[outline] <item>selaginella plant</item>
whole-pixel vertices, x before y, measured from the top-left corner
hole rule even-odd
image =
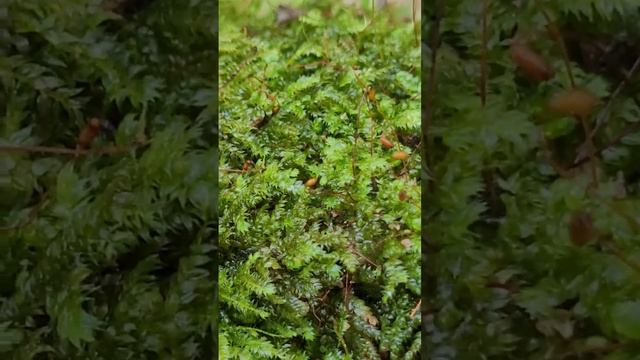
[[[514,1],[454,1],[436,1],[433,7],[424,7],[429,24],[425,24],[426,67],[423,79],[428,85],[426,117],[431,120],[426,132],[429,191],[425,195],[425,219],[429,253],[426,263],[428,290],[425,317],[428,359],[590,359],[631,360],[640,352],[640,272],[638,174],[638,125],[640,108],[636,97],[640,50],[637,36],[640,5],[637,1],[566,1],[562,0]]]
[[[0,1],[0,357],[13,360],[46,359],[210,359],[213,353],[212,340],[214,255],[216,152],[214,147],[215,107],[215,52],[211,44],[217,41],[210,22],[217,11],[211,1],[182,4],[163,0],[120,14],[105,9],[100,1],[66,0],[38,1]]]
[[[300,8],[290,7],[270,8],[263,2],[223,1],[221,7],[220,70],[220,258],[220,354],[222,359],[416,359],[420,346],[420,317],[417,313],[420,296],[420,198],[419,177],[420,51],[412,23],[393,19],[385,13],[358,12],[335,1],[317,1]]]

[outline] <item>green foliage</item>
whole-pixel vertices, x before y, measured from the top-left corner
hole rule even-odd
[[[6,1],[0,2],[0,145],[12,144],[27,150],[32,144],[52,148],[74,148],[77,135],[90,116],[108,120],[116,131],[105,132],[91,144],[97,150],[114,145],[123,147],[139,145],[121,153],[73,156],[0,149],[0,328],[0,352],[5,359],[209,359],[212,353],[213,289],[212,277],[215,218],[217,152],[214,148],[215,74],[212,64],[216,55],[211,44],[217,40],[210,22],[217,10],[212,2],[191,1],[188,5],[158,0],[138,12],[122,16],[103,10],[99,0]]]
[[[561,48],[546,30],[545,10],[564,36],[571,55],[570,67],[577,87],[586,88],[601,100],[586,122],[593,130],[620,80],[619,75],[591,69],[570,50],[578,43],[585,52],[596,36],[616,43],[634,41],[626,36],[638,24],[640,7],[637,1],[491,1],[487,13],[489,31],[487,45],[488,78],[486,106],[482,106],[478,88],[481,71],[481,1],[444,1],[444,13],[439,32],[441,36],[435,67],[437,90],[433,96],[433,122],[428,132],[432,146],[428,149],[430,190],[425,196],[425,220],[430,252],[426,262],[429,313],[424,314],[429,359],[637,359],[638,335],[640,257],[638,207],[637,132],[629,131],[638,121],[638,106],[633,97],[638,85],[636,76],[619,96],[611,101],[610,112],[594,136],[595,148],[604,149],[595,160],[574,167],[574,160],[584,148],[585,135],[579,120],[554,114],[546,104],[551,96],[570,86]],[[511,59],[508,42],[517,29],[557,72],[551,80],[536,83],[527,78]],[[435,7],[425,8],[427,36],[423,37],[427,49],[424,82],[428,82],[434,45],[428,41],[435,30]],[[590,213],[596,231],[571,230],[570,220],[579,212]],[[628,68],[640,54],[633,45],[616,64],[617,69]],[[589,240],[584,246],[575,245],[576,240]],[[612,54],[600,55],[604,63]],[[593,183],[592,166],[598,177]],[[559,169],[573,168],[565,173]]]
[[[395,21],[382,13],[371,23],[371,18],[328,0],[305,6],[305,13],[299,20],[284,26],[274,26],[275,15],[264,3],[224,1],[220,10],[224,13],[220,43],[220,147],[221,151],[220,248],[222,263],[220,273],[220,353],[222,359],[348,359],[416,359],[420,347],[419,316],[410,316],[419,299],[420,289],[418,151],[419,111],[419,51],[411,23]],[[391,159],[394,150],[402,150],[412,155],[405,163]],[[382,133],[396,145],[389,151],[379,144]],[[375,90],[375,102],[366,98],[368,85]],[[320,179],[314,188],[303,185],[311,177]],[[244,173],[241,169],[248,159],[254,162]],[[409,199],[399,200],[401,190]]]

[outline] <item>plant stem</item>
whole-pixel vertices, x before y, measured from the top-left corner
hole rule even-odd
[[[632,67],[629,72],[618,85],[615,90],[609,98],[604,108],[598,115],[596,119],[596,124],[591,134],[592,138],[599,129],[605,122],[608,115],[613,102],[622,91],[624,88],[636,74],[640,68],[640,55],[635,61]]]
[[[551,34],[559,44],[562,53],[564,64],[566,68],[570,83],[571,88],[575,88],[575,82],[572,71],[567,49],[563,39],[559,30],[552,19],[548,12],[540,4],[539,0],[535,0],[547,22],[549,27],[549,30]]]
[[[66,155],[72,155],[76,156],[83,155],[113,155],[127,152],[136,145],[124,146],[112,146],[96,149],[74,149],[58,147],[52,147],[28,145],[0,144],[0,152],[27,152],[44,153]],[[142,145],[146,145],[147,143],[139,144]]]

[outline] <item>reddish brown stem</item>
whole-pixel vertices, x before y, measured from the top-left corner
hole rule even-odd
[[[626,256],[626,254],[616,247],[611,241],[603,240],[601,238],[601,244],[605,245],[605,250],[616,257],[628,266],[639,274],[640,274],[640,263],[633,261]]]
[[[587,120],[583,117],[579,117],[579,120],[582,125],[584,134],[585,134],[585,139],[588,149],[590,164],[591,171],[592,175],[592,180],[594,187],[597,187],[598,180],[597,175],[597,165],[595,160],[596,158],[595,152],[596,154],[595,146],[592,139],[590,135],[591,134],[590,127]]]
[[[606,150],[620,143],[623,138],[631,134],[636,131],[640,130],[640,122],[632,124],[626,128],[613,138],[606,144],[600,148],[595,151],[595,155],[599,155]],[[583,164],[590,159],[588,158],[582,158],[575,162],[572,166],[574,168]]]
[[[0,152],[26,152],[43,153],[78,156],[81,155],[113,155],[129,151],[133,146],[108,146],[103,148],[93,149],[75,149],[56,147],[52,147],[28,145],[0,144]]]
[[[410,317],[414,317],[420,308],[421,306],[421,298],[416,305],[411,311],[410,313]]]
[[[570,83],[571,88],[575,88],[575,82],[572,71],[569,57],[567,49],[561,34],[551,17],[544,7],[540,4],[539,0],[535,0],[542,13],[546,20],[548,24],[550,33],[555,39],[558,43],[561,49],[562,54],[564,63],[566,68]]]
[[[610,110],[612,104],[615,99],[621,93],[624,88],[636,74],[640,68],[640,55],[635,61],[632,67],[627,75],[623,79],[609,98],[604,108],[598,115],[596,119],[596,124],[591,134],[592,138],[599,129],[605,122]]]
[[[561,49],[563,59],[569,79],[571,88],[575,88],[576,87],[574,78],[572,72],[571,65],[567,49],[561,34],[555,23],[547,11],[540,4],[539,0],[535,0],[548,24],[549,29],[552,35],[558,43]],[[587,119],[581,116],[579,119],[583,129],[588,150],[592,176],[593,186],[597,188],[597,165],[595,159],[595,147],[593,143],[592,134]]]

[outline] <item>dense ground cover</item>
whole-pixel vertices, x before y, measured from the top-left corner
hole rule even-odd
[[[414,313],[420,295],[419,138],[420,80],[419,45],[411,22],[401,22],[381,13],[371,23],[369,13],[358,13],[334,1],[319,1],[307,5],[301,18],[277,26],[275,9],[260,1],[246,2],[225,1],[221,5],[220,67],[220,260],[220,354],[224,359],[390,359],[415,359],[420,348],[419,316]],[[296,12],[280,8],[281,21]]]
[[[456,0],[433,2],[437,6],[425,7],[425,105],[425,122],[428,187],[423,203],[427,238],[427,309],[424,313],[427,356],[432,359],[636,359],[640,351],[640,238],[638,156],[640,110],[637,95],[640,4],[636,1],[482,1]]]
[[[69,0],[35,1],[0,1],[0,356],[5,359],[210,359],[212,355],[213,291],[216,158],[214,129],[216,81],[213,20],[216,10],[214,2],[134,1],[109,1]],[[110,124],[114,131],[105,130],[89,144],[97,151],[71,156],[77,137],[90,117],[97,117]]]

